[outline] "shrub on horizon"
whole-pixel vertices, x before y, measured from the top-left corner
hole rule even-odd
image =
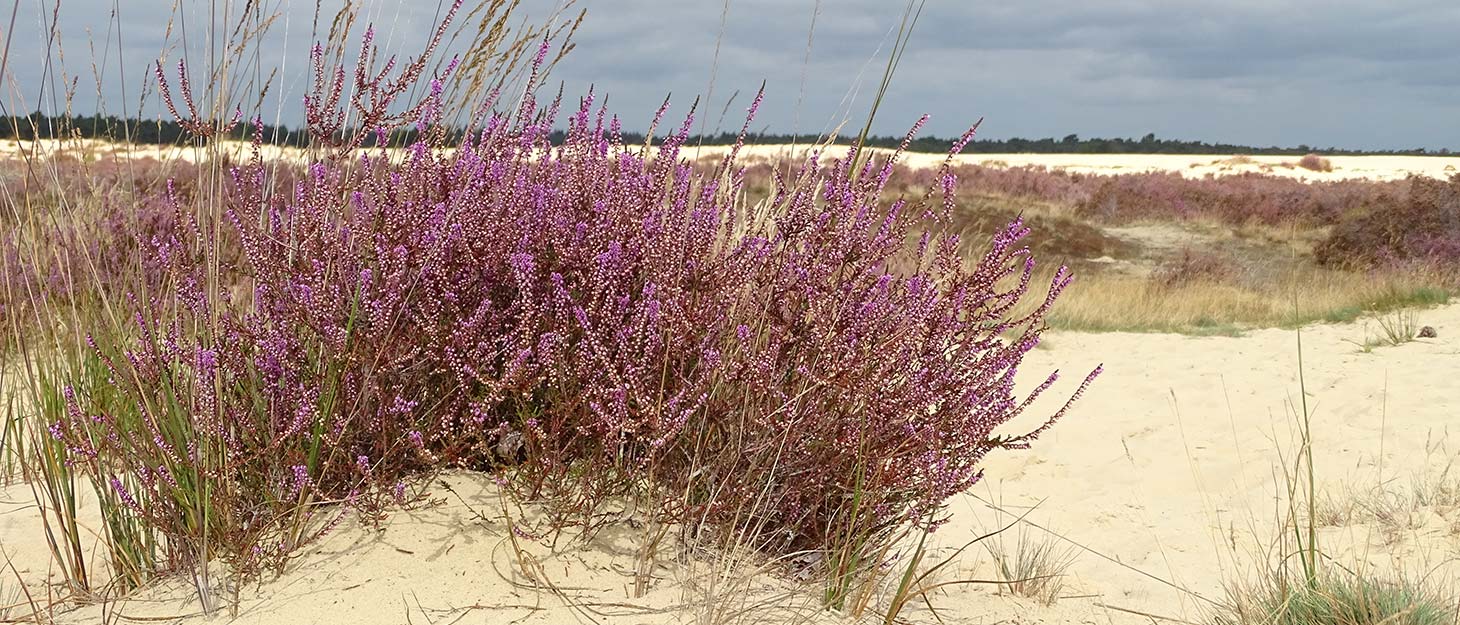
[[[1297,164],[1298,167],[1312,171],[1319,172],[1330,172],[1334,170],[1330,160],[1315,154],[1310,153],[1300,158]]]

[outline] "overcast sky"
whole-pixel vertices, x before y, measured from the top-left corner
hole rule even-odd
[[[1460,0],[929,0],[876,125],[878,134],[900,134],[924,112],[932,116],[927,133],[952,137],[983,116],[982,137],[1157,136],[1259,145],[1307,145],[1353,148],[1460,147]],[[735,129],[754,89],[767,80],[767,100],[754,128],[777,132],[819,133],[849,117],[857,127],[877,86],[903,6],[896,0],[823,0],[777,0],[712,0],[579,0],[589,14],[576,39],[578,48],[553,75],[575,94],[595,83],[630,129],[642,130],[665,95],[672,92],[678,113],[714,82],[708,121],[711,130],[731,93],[740,91],[721,127]],[[87,113],[97,107],[90,49],[105,57],[103,87],[109,111],[133,110],[149,63],[160,56],[172,0],[62,0],[57,16],[67,68],[78,80],[75,109]],[[6,107],[26,111],[50,106],[40,90],[46,70],[47,26],[55,0],[21,0],[6,80]],[[264,0],[282,16],[272,29],[267,63],[281,66],[279,90],[285,124],[297,125],[314,0]],[[361,0],[387,48],[409,50],[425,38],[437,10],[437,0],[410,2]],[[211,1],[180,0],[193,48],[200,47]],[[527,0],[524,12],[529,19],[545,15],[553,0]]]

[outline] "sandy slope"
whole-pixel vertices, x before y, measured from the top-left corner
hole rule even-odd
[[[934,536],[947,548],[1008,520],[987,506],[990,500],[1017,514],[1039,503],[1027,519],[1078,544],[1063,598],[1054,608],[996,595],[991,587],[965,586],[948,589],[936,605],[948,622],[1150,623],[1131,610],[1196,621],[1222,593],[1222,581],[1255,564],[1253,547],[1273,539],[1279,451],[1295,448],[1289,402],[1298,399],[1295,332],[1269,329],[1238,338],[1162,335],[1060,333],[1028,358],[1024,373],[1030,381],[1057,365],[1068,374],[1043,405],[1055,404],[1089,368],[1102,361],[1107,370],[1073,415],[1028,452],[1005,452],[989,460],[986,483],[951,504],[954,519]],[[673,623],[690,621],[706,598],[709,565],[702,554],[685,554],[661,565],[653,591],[642,600],[628,597],[634,545],[631,529],[606,533],[588,548],[568,548],[553,556],[544,546],[530,546],[553,589],[537,588],[515,565],[504,525],[480,520],[502,509],[489,479],[454,474],[446,479],[455,493],[431,486],[441,503],[395,514],[379,532],[348,521],[274,581],[242,589],[238,623],[322,623],[527,622]],[[1460,452],[1447,429],[1460,413],[1460,305],[1418,312],[1419,322],[1436,327],[1440,337],[1361,354],[1344,339],[1362,339],[1362,324],[1313,326],[1302,333],[1319,480],[1333,493],[1364,492],[1384,480],[1406,492],[1414,475],[1435,475]],[[1453,509],[1423,509],[1396,533],[1361,520],[1323,530],[1324,547],[1341,561],[1388,570],[1396,561],[1435,580],[1454,580],[1460,556],[1460,515]],[[44,578],[48,565],[25,487],[0,492],[0,547],[15,561],[18,573],[34,583]],[[171,582],[112,608],[132,616],[186,615],[199,609],[185,584]],[[752,621],[776,622],[807,609],[807,597],[784,593],[784,585],[760,575],[750,596],[771,599],[771,612],[752,612]],[[950,577],[990,577],[989,551],[975,547]],[[61,622],[92,622],[102,611],[94,605],[59,615]],[[14,577],[7,569],[0,597],[14,596]],[[920,622],[934,621],[923,607],[907,614]],[[1028,528],[1026,536],[1042,540],[1045,530]],[[583,609],[566,608],[561,593]]]

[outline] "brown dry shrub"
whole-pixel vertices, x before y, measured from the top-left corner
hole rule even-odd
[[[1023,213],[1024,222],[1032,231],[1024,242],[1037,257],[1056,259],[1092,259],[1102,257],[1122,258],[1132,256],[1136,251],[1132,244],[1108,234],[1102,229],[1083,220],[1062,216]],[[961,203],[953,218],[953,228],[969,241],[983,241],[1022,214],[1012,206],[1010,200],[996,196],[974,196]]]
[[[1314,254],[1319,263],[1330,266],[1357,268],[1417,262],[1453,266],[1460,261],[1460,174],[1445,181],[1424,177],[1409,178],[1409,191],[1401,197],[1377,201],[1363,211],[1350,213],[1342,217],[1332,230],[1328,238],[1315,247]]]
[[[1311,153],[1304,156],[1298,161],[1297,166],[1311,171],[1320,172],[1331,172],[1333,168],[1331,161],[1316,154]]]
[[[1242,269],[1230,256],[1188,247],[1182,249],[1180,254],[1166,260],[1152,275],[1153,280],[1165,287],[1172,288],[1198,283],[1231,283],[1241,276]]]

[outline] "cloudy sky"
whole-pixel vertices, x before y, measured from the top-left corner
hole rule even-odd
[[[928,133],[954,136],[983,116],[983,138],[1144,135],[1261,145],[1460,149],[1460,3],[1455,0],[929,0],[874,130],[899,135],[923,113],[932,115]],[[820,133],[847,119],[856,127],[870,104],[904,6],[896,0],[599,0],[578,0],[589,16],[576,37],[578,48],[552,75],[574,94],[596,85],[630,129],[644,129],[657,106],[670,92],[680,113],[696,95],[710,95],[707,124],[713,130],[728,97],[739,91],[720,127],[737,127],[751,92],[766,80],[767,100],[754,128],[776,132]],[[204,49],[212,1],[166,0],[60,0],[21,0],[5,80],[6,106],[15,111],[49,107],[60,86],[58,45],[77,84],[74,108],[85,113],[97,107],[91,50],[101,57],[102,90],[109,111],[134,110],[148,64],[168,47],[167,26],[172,18],[171,58],[177,58],[187,24],[187,50]],[[264,64],[281,68],[275,109],[287,125],[297,122],[315,0],[263,0],[280,17],[271,30]],[[358,0],[387,48],[408,51],[424,39],[438,9],[438,0]],[[545,17],[554,0],[526,0],[524,18]],[[61,36],[47,44],[53,14]]]

